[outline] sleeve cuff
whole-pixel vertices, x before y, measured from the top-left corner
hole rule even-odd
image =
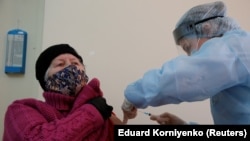
[[[131,111],[133,109],[134,105],[131,103],[125,98],[123,104],[122,105],[122,109],[126,111]]]

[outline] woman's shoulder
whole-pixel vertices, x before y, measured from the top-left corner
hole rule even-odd
[[[22,99],[19,99],[15,100],[11,103],[10,103],[8,107],[10,108],[12,107],[14,108],[18,106],[18,107],[22,106],[20,107],[39,107],[40,104],[40,106],[42,105],[46,105],[46,103],[41,100],[40,100],[33,98],[26,98]]]
[[[33,98],[24,98],[22,99],[18,99],[13,101],[12,104],[23,104],[34,103],[38,103],[36,102],[41,103],[45,103],[41,100],[40,100]]]

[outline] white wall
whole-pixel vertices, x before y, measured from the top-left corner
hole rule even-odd
[[[109,103],[113,105],[115,113],[122,119],[120,107],[123,100],[123,91],[127,84],[142,76],[145,71],[152,68],[159,68],[163,62],[169,60],[177,55],[177,50],[172,37],[172,31],[179,17],[190,8],[195,5],[212,1],[214,0],[191,0],[181,1],[157,0],[74,0],[0,0],[0,19],[1,23],[0,30],[0,110],[0,135],[3,130],[3,118],[7,107],[13,100],[22,98],[31,97],[42,99],[40,86],[35,79],[35,61],[41,50],[53,44],[62,43],[68,43],[75,47],[82,56],[87,67],[87,72],[90,78],[96,77],[100,79],[103,92]],[[15,27],[18,20],[20,21],[20,27],[28,32],[29,35],[25,75],[6,75],[4,72],[5,48],[5,40],[7,31]],[[167,111],[174,113],[189,121],[196,121],[202,124],[208,124],[212,123],[208,101],[192,103],[185,103],[178,105],[168,105],[155,108],[151,107],[144,110],[157,114]],[[250,30],[249,10],[250,0],[224,0],[228,7],[228,14],[236,18],[241,24],[244,29]],[[137,118],[129,121],[130,124],[154,124],[146,116],[139,114]]]

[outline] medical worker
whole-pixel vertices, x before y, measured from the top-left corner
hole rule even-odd
[[[138,108],[145,108],[149,106],[153,107],[170,104],[179,104],[183,102],[195,102],[210,99],[211,111],[214,124],[250,124],[250,36],[249,32],[244,31],[235,20],[226,15],[226,7],[224,3],[220,1],[216,1],[196,6],[187,11],[180,19],[173,32],[174,37],[176,44],[182,48],[188,55],[181,55],[164,63],[160,69],[152,69],[148,71],[140,78],[127,86],[124,93],[125,99],[122,105],[122,109],[124,113],[124,123],[128,120],[136,117]],[[183,123],[187,123],[172,115],[170,115]],[[167,122],[172,120],[166,120],[165,124]]]

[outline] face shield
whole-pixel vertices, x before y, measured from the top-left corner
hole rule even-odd
[[[195,24],[191,23],[185,23],[187,24],[182,24],[182,26],[180,26],[173,31],[173,33],[176,45],[177,45],[178,52],[181,54],[183,54],[192,55],[190,54],[198,49],[198,43],[197,45],[198,38],[197,33],[195,29]]]

